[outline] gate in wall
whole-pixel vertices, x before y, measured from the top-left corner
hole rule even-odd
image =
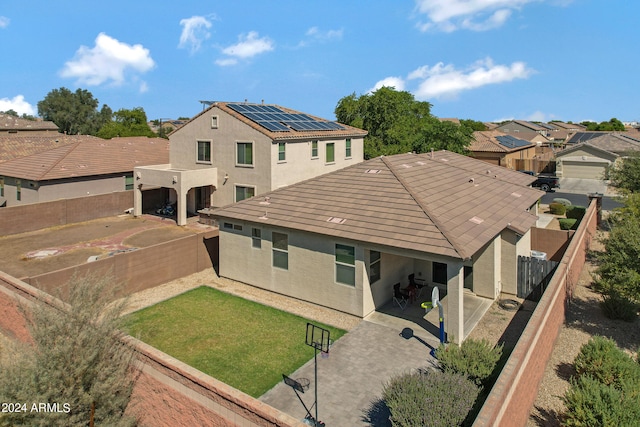
[[[558,262],[523,256],[518,256],[517,271],[517,297],[537,301],[540,299],[549,283],[559,263]]]

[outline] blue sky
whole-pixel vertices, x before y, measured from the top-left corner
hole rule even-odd
[[[615,117],[623,121],[640,121],[637,46],[640,2],[624,0],[413,0],[396,1],[366,0],[339,1],[257,0],[219,2],[186,0],[180,2],[115,0],[99,2],[74,0],[43,1],[3,0],[0,4],[0,48],[3,56],[0,71],[0,111],[12,108],[20,113],[37,114],[37,104],[54,88],[85,89],[113,109],[143,107],[149,119],[190,117],[202,111],[201,100],[262,102],[277,104],[333,120],[337,100],[352,93],[363,94],[384,84],[412,92],[417,99],[431,102],[435,116],[492,121],[514,118],[528,120],[603,121]]]

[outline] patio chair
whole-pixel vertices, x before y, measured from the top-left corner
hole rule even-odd
[[[401,285],[400,283],[396,283],[393,287],[393,301],[399,306],[401,310],[405,309],[409,301],[409,297],[406,293],[402,291],[400,287]]]
[[[415,274],[413,274],[413,273],[408,276],[409,286],[415,288],[417,292],[416,293],[416,297],[419,298],[423,289],[424,288],[428,286],[424,280],[416,280],[415,278]]]

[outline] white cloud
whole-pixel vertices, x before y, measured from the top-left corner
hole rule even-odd
[[[222,49],[222,53],[228,56],[227,57],[216,60],[216,64],[220,66],[228,66],[237,64],[240,59],[248,59],[265,52],[272,51],[274,48],[274,44],[272,40],[267,37],[260,38],[257,32],[251,31],[250,33],[239,35],[238,40],[239,39],[238,43],[234,44]]]
[[[119,41],[101,32],[97,37],[93,48],[82,46],[78,49],[73,60],[67,61],[60,75],[66,78],[76,78],[78,82],[90,85],[98,85],[110,81],[117,85],[124,83],[125,79],[125,72],[144,73],[154,68],[155,64],[148,49],[139,44],[133,46]]]
[[[34,106],[26,102],[23,95],[18,95],[11,99],[7,98],[0,98],[0,111],[4,111],[13,110],[20,114],[35,115],[36,113]]]
[[[342,38],[343,34],[343,29],[335,30],[330,30],[322,31],[317,27],[314,26],[308,29],[305,35],[319,41],[325,41],[338,40]]]
[[[139,88],[139,92],[142,93],[146,93],[149,89],[148,84],[144,81],[143,80],[140,84]]]
[[[373,88],[369,89],[367,93],[373,92],[383,87],[392,87],[396,89],[394,90],[401,91],[405,91],[405,81],[400,77],[388,77],[381,80],[376,83]]]
[[[418,100],[423,100],[438,98],[453,98],[461,92],[492,84],[506,83],[516,79],[526,79],[535,71],[522,62],[515,62],[510,65],[495,65],[490,57],[475,63],[463,70],[458,70],[451,64],[438,63],[431,67],[427,65],[418,68],[410,72],[405,79],[398,77],[388,77],[377,82],[371,92],[383,86],[394,86],[398,90],[410,90]],[[408,82],[418,81],[415,89],[407,88]]]
[[[417,13],[427,16],[428,22],[419,22],[418,27],[421,31],[436,30],[447,32],[451,32],[461,28],[477,31],[483,31],[499,27],[510,17],[513,11],[529,3],[536,2],[543,0],[415,0]]]
[[[201,16],[192,16],[191,18],[187,18],[180,20],[180,25],[183,27],[178,47],[181,48],[190,48],[192,53],[199,50],[203,41],[209,38],[210,34],[208,30],[212,25],[210,21],[205,17]]]
[[[535,71],[522,62],[515,62],[510,65],[496,65],[489,57],[476,63],[464,70],[458,70],[452,65],[446,65],[439,63],[432,67],[426,66],[421,67],[409,74],[409,80],[415,79],[422,80],[415,91],[416,98],[420,100],[444,97],[454,97],[461,92],[492,84],[506,83],[516,79],[526,79]]]
[[[0,28],[4,28],[8,27],[9,23],[10,23],[10,19],[4,16],[0,16]]]
[[[557,118],[554,114],[545,113],[540,111],[534,111],[536,112],[532,113],[524,118],[525,120],[535,122],[548,122]]]

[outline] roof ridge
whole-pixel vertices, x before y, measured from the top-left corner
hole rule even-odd
[[[430,210],[426,204],[419,200],[411,189],[409,185],[402,177],[397,174],[395,169],[391,163],[382,155],[380,158],[394,176],[430,220],[438,229],[457,254],[463,259],[469,258],[466,253],[455,239],[450,236],[446,226],[445,226],[430,213]]]

